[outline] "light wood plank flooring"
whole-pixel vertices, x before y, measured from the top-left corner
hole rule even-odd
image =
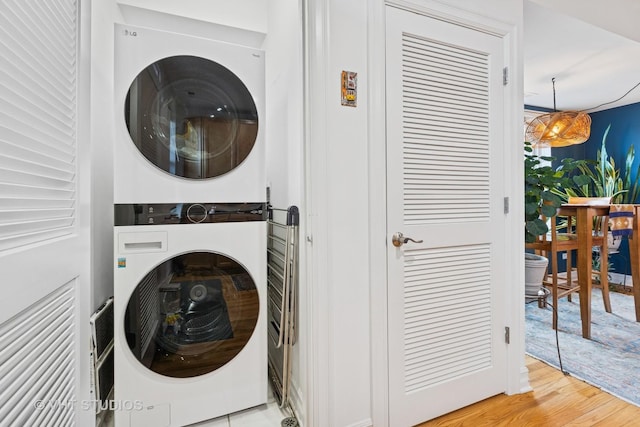
[[[419,427],[442,426],[468,426],[472,427],[487,426],[530,426],[534,427],[588,426],[619,427],[640,425],[640,407],[628,403],[568,375],[564,375],[559,371],[531,357],[527,357],[526,364],[529,370],[530,382],[533,391],[513,396],[498,395],[430,421],[419,425]]]

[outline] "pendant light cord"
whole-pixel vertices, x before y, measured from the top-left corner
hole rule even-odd
[[[579,112],[586,112],[608,105],[612,104],[621,100],[626,97],[630,93],[640,86],[640,82],[634,85],[634,86],[621,96],[614,100],[606,102],[590,108],[579,110]],[[555,77],[552,77],[551,82],[552,80],[553,98],[553,112],[557,112],[556,105]]]
[[[580,111],[584,112],[596,109],[606,105],[612,104],[621,100],[627,96],[627,95],[640,86],[640,82],[636,84],[624,94],[618,98],[612,101],[606,102],[598,105],[594,107],[582,110]],[[554,97],[554,109],[555,107],[555,95]]]
[[[552,77],[552,81],[553,99],[553,111],[556,112],[557,112],[556,105],[556,98],[555,81],[555,77]]]

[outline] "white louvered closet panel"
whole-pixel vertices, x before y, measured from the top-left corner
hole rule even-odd
[[[0,407],[0,426],[50,426],[61,427],[74,425],[75,375],[74,357],[75,353],[75,328],[74,315],[75,281],[59,289],[0,326]]]
[[[402,59],[403,97],[402,95],[405,224],[457,222],[461,219],[472,220],[486,220],[489,216],[489,106],[488,58],[486,54],[432,41],[408,34],[403,34]]]
[[[386,10],[386,97],[387,253],[388,354],[389,360],[389,425],[398,426],[414,425],[504,391],[507,346],[504,340],[504,253],[505,231],[503,162],[505,89],[501,73],[505,65],[503,40],[498,36],[463,25],[390,6]]]
[[[77,10],[76,1],[64,0],[4,0],[0,8],[0,79],[0,251],[71,234],[74,230],[76,202],[76,150]]]
[[[431,224],[455,224],[464,221],[488,221],[490,213],[490,172],[488,56],[484,54],[404,33],[402,39],[402,104],[404,225]],[[457,246],[426,249],[406,248],[404,270],[405,281],[404,310],[405,392],[409,393],[489,367],[491,363],[491,247],[487,244]]]
[[[405,357],[405,391],[408,393],[462,376],[467,373],[490,367],[491,343],[491,270],[489,245],[473,245],[459,248],[405,250],[405,333],[404,337]]]

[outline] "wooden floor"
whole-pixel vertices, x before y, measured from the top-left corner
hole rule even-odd
[[[609,427],[640,426],[640,407],[628,403],[568,375],[564,375],[558,370],[528,356],[526,362],[529,372],[529,379],[533,391],[513,396],[499,395],[419,425],[419,427],[436,426],[530,426],[534,427],[551,426],[604,426]]]

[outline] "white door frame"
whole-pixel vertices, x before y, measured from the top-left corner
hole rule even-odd
[[[328,282],[328,248],[325,237],[328,233],[328,225],[325,216],[315,214],[319,207],[327,205],[328,195],[325,187],[321,183],[326,182],[328,173],[325,151],[325,145],[327,121],[326,115],[327,103],[325,86],[329,56],[328,48],[329,40],[329,12],[327,2],[321,1],[303,0],[304,102],[304,172],[305,176],[304,203],[307,211],[305,218],[308,234],[303,237],[306,248],[305,282],[308,286],[306,301],[301,301],[300,307],[307,312],[308,326],[300,333],[306,333],[308,345],[306,351],[307,380],[304,415],[308,427],[325,425],[334,416],[330,398],[331,381],[328,376],[332,346],[329,334],[329,310],[331,302],[327,287],[322,285]]]
[[[505,57],[511,77],[505,91],[504,135],[507,140],[512,140],[515,144],[507,144],[504,156],[508,163],[504,169],[504,180],[511,185],[506,189],[510,202],[510,214],[505,224],[507,237],[504,242],[507,254],[519,254],[523,252],[524,243],[520,218],[523,214],[521,181],[513,178],[522,176],[521,118],[523,110],[521,53],[517,50],[519,38],[516,27],[430,0],[411,2],[400,0],[370,0],[368,10],[370,24],[368,29],[369,45],[369,130],[370,139],[369,166],[370,259],[371,305],[372,419],[375,426],[384,427],[389,425],[388,362],[387,290],[386,241],[386,190],[386,174],[378,172],[386,170],[385,83],[385,6],[393,6],[499,36],[504,40]],[[506,261],[505,283],[516,284],[507,290],[505,313],[511,332],[511,342],[507,356],[507,394],[529,391],[528,372],[524,364],[524,278],[523,257],[512,255],[513,259]]]

